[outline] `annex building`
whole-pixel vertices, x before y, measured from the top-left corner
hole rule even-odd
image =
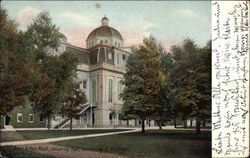
[[[120,32],[109,26],[109,20],[106,16],[101,19],[101,26],[90,32],[86,40],[86,48],[75,46],[67,42],[67,38],[64,36],[61,40],[61,44],[57,51],[52,49],[47,52],[51,55],[58,55],[64,52],[69,52],[75,54],[79,59],[80,63],[77,68],[77,72],[78,80],[81,81],[81,89],[84,91],[88,101],[87,104],[81,106],[80,118],[73,120],[73,125],[76,127],[100,127],[118,125],[139,125],[140,121],[136,120],[126,121],[121,120],[120,116],[123,103],[119,95],[122,91],[124,87],[121,82],[122,79],[125,72],[125,64],[130,52],[130,48],[124,48],[124,40]],[[23,108],[19,107],[15,108],[12,113],[2,118],[2,125],[7,126],[13,126],[14,128],[31,127],[45,127],[46,123],[43,117],[33,112],[32,108],[34,103],[27,101],[27,105]],[[58,116],[54,116],[51,126],[55,128],[61,128],[66,127],[69,123],[69,119]]]

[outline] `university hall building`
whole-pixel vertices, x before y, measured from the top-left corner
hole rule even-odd
[[[116,126],[133,125],[139,125],[140,121],[131,120],[130,122],[121,120],[121,112],[123,104],[122,100],[119,96],[124,87],[121,81],[125,72],[125,65],[131,49],[124,47],[124,40],[119,31],[109,26],[109,20],[107,17],[103,17],[101,21],[101,26],[90,32],[86,40],[86,48],[83,48],[69,44],[65,35],[61,40],[61,44],[57,51],[52,49],[47,52],[51,55],[59,55],[60,53],[67,52],[74,54],[79,58],[80,63],[77,68],[77,72],[78,80],[81,81],[81,89],[84,91],[88,101],[86,104],[81,106],[80,118],[73,121],[74,127],[106,127],[116,125]],[[3,117],[1,122],[6,126],[10,125],[15,128],[30,127],[45,127],[46,123],[44,118],[32,110],[33,103],[28,101],[27,104],[24,108],[19,107],[15,108],[9,115]],[[58,116],[53,117],[51,126],[55,128],[60,128],[67,127],[69,123],[69,119]]]

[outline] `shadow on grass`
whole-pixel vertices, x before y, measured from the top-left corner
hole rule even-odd
[[[203,130],[200,136],[196,136],[195,131],[188,131],[166,130],[147,130],[145,134],[142,135],[140,132],[131,133],[116,135],[105,136],[101,137],[87,138],[68,141],[55,142],[54,144],[65,146],[73,148],[79,148],[87,150],[115,153],[116,153],[138,158],[142,157],[153,158],[207,158],[211,157],[211,132],[206,131],[205,133]]]
[[[8,158],[56,158],[53,156],[47,155],[34,152],[22,149],[15,146],[3,146],[5,147],[0,147],[0,151],[2,156],[4,156]]]

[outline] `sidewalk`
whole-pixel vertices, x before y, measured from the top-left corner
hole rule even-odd
[[[78,136],[70,136],[66,137],[52,138],[44,139],[32,140],[16,141],[10,142],[6,142],[0,143],[0,146],[4,146],[17,145],[22,145],[35,144],[46,143],[60,141],[76,139],[85,138],[96,137],[112,135],[128,133],[137,132],[141,130],[139,129],[134,129],[134,130],[118,132],[113,132],[97,134],[82,135]]]

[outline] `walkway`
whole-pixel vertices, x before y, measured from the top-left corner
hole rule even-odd
[[[6,142],[0,143],[0,146],[18,145],[22,145],[35,144],[46,143],[60,141],[76,139],[84,138],[97,137],[103,136],[114,135],[128,133],[137,132],[141,130],[139,129],[133,129],[129,131],[113,132],[97,134],[82,135],[76,136],[61,137],[55,138],[42,139],[34,140],[15,141],[11,142]]]

